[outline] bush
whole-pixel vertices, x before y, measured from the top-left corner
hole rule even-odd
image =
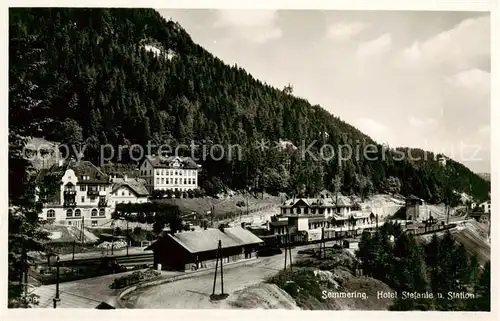
[[[243,207],[247,204],[243,201],[238,201],[236,204],[236,206],[241,207]]]
[[[166,191],[164,190],[153,190],[151,194],[151,198],[154,199],[161,199],[165,197]]]
[[[277,285],[284,290],[294,298],[300,306],[301,302],[313,297],[323,302],[322,293],[323,288],[319,284],[318,280],[314,274],[314,268],[296,268],[292,270],[282,270],[275,276],[270,278],[268,282]]]
[[[108,286],[112,289],[121,289],[141,282],[151,280],[161,275],[161,273],[153,269],[149,269],[145,271],[136,271],[129,275],[117,278]]]

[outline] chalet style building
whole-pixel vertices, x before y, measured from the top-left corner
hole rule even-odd
[[[122,178],[114,177],[112,180],[113,184],[110,198],[111,204],[114,208],[117,204],[130,203],[144,203],[148,202],[148,198],[150,195],[146,187],[146,180],[139,178],[130,178],[124,174]]]
[[[140,176],[146,183],[146,188],[150,193],[154,190],[164,190],[183,191],[198,189],[198,173],[201,166],[196,164],[190,157],[168,156],[147,156],[139,166]]]
[[[42,200],[43,208],[40,217],[54,224],[80,227],[83,223],[84,227],[98,227],[108,222],[118,203],[141,203],[148,202],[149,193],[145,187],[145,183],[142,179],[127,178],[126,174],[123,178],[111,177],[103,172],[89,161],[81,161],[71,160],[65,163],[61,161],[47,169],[41,169],[35,180],[37,192],[37,200],[40,195],[41,182],[51,174],[60,182],[59,188],[53,194]]]
[[[40,217],[54,223],[62,225],[67,225],[80,226],[83,218],[85,226],[99,226],[99,221],[110,219],[113,209],[110,203],[110,197],[112,189],[112,182],[111,178],[90,162],[71,160],[65,163],[61,162],[52,166],[48,169],[42,169],[39,173],[36,179],[37,191],[40,192],[40,184],[45,177],[49,175],[54,175],[57,180],[60,180],[60,187],[54,194],[43,200],[43,209]]]
[[[344,196],[333,197],[321,195],[317,198],[304,198],[290,199],[284,202],[281,206],[281,215],[269,223],[271,233],[275,235],[283,235],[287,233],[294,234],[300,234],[309,241],[320,240],[324,233],[328,234],[324,237],[333,237],[338,233],[346,232],[350,231],[356,233],[364,229],[376,227],[377,222],[377,217],[370,211],[362,211],[353,204],[350,199]]]

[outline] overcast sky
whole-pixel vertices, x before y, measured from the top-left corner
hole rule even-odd
[[[353,125],[379,142],[388,144],[392,147],[407,146],[445,153],[478,172],[490,172],[490,19],[488,13],[475,12],[353,11],[290,10],[286,11],[258,10],[233,11],[229,10],[160,10],[162,15],[180,23],[196,42],[228,64],[237,64],[259,79],[281,89],[291,82],[295,94],[306,99],[312,104],[318,104],[333,114]]]

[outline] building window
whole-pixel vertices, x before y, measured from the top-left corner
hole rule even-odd
[[[72,222],[70,221],[68,221],[68,226],[71,226],[72,224]]]
[[[183,184],[185,185],[187,183],[185,177],[183,180]]]
[[[47,218],[55,218],[55,210],[51,209],[50,208],[47,212]]]
[[[161,184],[164,184],[165,179],[163,178],[161,178]]]
[[[156,175],[160,175],[160,170],[156,170]]]
[[[80,217],[81,215],[81,210],[80,209],[76,209],[74,215],[76,217]]]
[[[128,192],[128,196],[132,196],[131,192],[129,190]]]
[[[73,210],[72,209],[68,209],[66,212],[66,216],[68,217],[72,217],[73,215]]]
[[[86,185],[80,185],[80,191],[86,191]]]
[[[296,211],[297,214],[301,214],[301,208],[297,208]]]
[[[173,183],[178,184],[178,180],[179,179],[175,178],[175,182]]]
[[[164,174],[164,170],[162,168],[161,173],[162,177]]]
[[[308,208],[306,208],[308,207],[304,208],[304,214],[308,214]]]
[[[160,181],[159,178],[156,178],[156,184],[159,184]]]
[[[97,220],[93,220],[92,219],[91,224],[92,227],[96,227],[98,225],[98,221]]]
[[[315,214],[316,213],[316,209],[315,208],[311,208],[311,214]]]
[[[152,170],[150,170],[150,175],[152,175]]]
[[[85,196],[82,196],[81,198],[81,202],[84,203],[85,201]]]
[[[122,191],[122,196],[125,196],[125,191]]]
[[[99,211],[99,216],[105,216],[105,209],[104,208],[100,208]]]
[[[91,216],[97,216],[98,212],[97,213],[97,209],[92,209],[91,214]]]

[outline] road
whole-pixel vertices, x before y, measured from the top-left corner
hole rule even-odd
[[[126,308],[176,309],[178,308],[191,309],[201,309],[220,308],[225,304],[221,301],[215,302],[210,302],[209,297],[212,293],[213,285],[213,273],[201,275],[191,278],[140,289],[123,298],[123,302]],[[284,252],[283,254],[262,258],[258,258],[245,264],[238,264],[227,266],[224,270],[224,292],[230,294],[247,287],[261,282],[274,275],[284,268]],[[296,252],[303,249],[319,247],[319,244],[296,247],[292,251],[292,257],[294,261],[301,255]],[[220,293],[220,273],[218,273],[216,289],[216,293]],[[327,242],[327,246],[335,245],[335,242]]]

